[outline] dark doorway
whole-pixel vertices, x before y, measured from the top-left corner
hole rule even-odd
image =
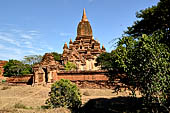
[[[94,49],[94,42],[92,45],[92,49]]]
[[[48,80],[48,75],[47,68],[43,68],[43,69],[45,73],[45,81],[47,84]]]

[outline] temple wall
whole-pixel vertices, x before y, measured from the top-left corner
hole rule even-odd
[[[107,72],[105,71],[61,71],[57,73],[57,76],[56,76],[54,81],[57,81],[61,79],[68,79],[72,82],[76,84],[78,87],[83,88],[113,88],[111,84],[110,85],[108,81]]]
[[[60,71],[59,73],[58,71],[56,78],[54,79],[59,80],[63,78],[64,79],[68,79],[72,81],[106,81],[108,80],[107,73],[106,71]]]
[[[14,76],[6,78],[6,81],[10,84],[18,84],[27,85],[31,85],[33,82],[34,77],[33,74],[26,74],[28,75]]]
[[[60,71],[58,72],[54,71],[50,71],[52,72],[48,73],[48,82],[45,82],[45,80],[44,73],[38,73],[43,75],[37,76],[31,74],[22,76],[16,76],[10,77],[6,79],[8,83],[17,84],[25,84],[23,85],[29,84],[31,85],[32,83],[36,85],[36,84],[39,85],[50,84],[61,79],[68,79],[72,82],[76,84],[79,88],[106,88],[113,89],[117,86],[119,86],[124,89],[128,88],[128,86],[120,82],[120,79],[116,79],[115,78],[114,83],[110,83],[109,80],[109,78],[107,76],[108,73],[105,71]]]
[[[8,61],[0,61],[0,77],[4,76],[3,75],[4,70],[3,67],[7,62]]]

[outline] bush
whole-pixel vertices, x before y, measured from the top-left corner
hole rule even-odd
[[[74,62],[69,62],[69,60],[65,65],[65,70],[69,71],[72,70],[76,70],[77,68],[76,64],[72,63]]]
[[[26,109],[28,108],[24,105],[20,103],[16,103],[14,106],[14,108],[25,109]]]
[[[51,88],[51,92],[49,92],[49,94],[50,98],[46,100],[46,104],[51,108],[63,107],[68,108],[74,110],[76,110],[81,107],[82,102],[81,101],[81,95],[79,90],[75,84],[74,84],[70,82],[72,81],[68,80],[61,79],[61,80],[54,83]]]

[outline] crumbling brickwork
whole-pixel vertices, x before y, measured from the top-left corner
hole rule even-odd
[[[0,61],[0,77],[4,76],[3,75],[4,70],[3,67],[7,62],[8,61]]]

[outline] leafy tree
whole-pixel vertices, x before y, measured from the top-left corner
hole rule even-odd
[[[110,54],[108,61],[100,60],[100,65],[102,62],[104,68],[108,68],[109,71],[112,71],[117,68],[120,73],[124,73],[126,76],[126,84],[128,81],[128,84],[132,86],[133,90],[137,89],[138,87],[143,96],[147,101],[148,102],[153,102],[153,101],[161,103],[167,102],[168,97],[170,89],[170,64],[169,60],[170,56],[169,49],[165,44],[160,43],[160,41],[163,37],[163,34],[156,33],[150,36],[144,35],[137,40],[133,37],[123,37],[118,43],[118,47]],[[111,78],[115,75],[110,75]]]
[[[128,30],[124,33],[134,37],[142,36],[142,34],[152,35],[155,31],[162,31],[164,34],[163,40],[162,38],[161,41],[162,42],[166,44],[170,47],[170,15],[170,1],[168,0],[160,0],[156,6],[153,6],[140,11],[141,12],[137,12],[136,17],[140,19],[136,21],[135,21],[133,25],[130,27],[128,27]]]
[[[16,60],[9,60],[9,62],[4,65],[4,76],[8,77],[12,76],[16,76],[20,75],[29,74],[33,72],[30,70],[32,70],[30,65],[26,64],[24,64],[20,61]]]
[[[46,100],[46,104],[50,107],[52,108],[63,107],[68,108],[74,110],[75,110],[81,107],[82,102],[81,101],[81,95],[79,90],[75,84],[71,83],[71,81],[69,80],[61,79],[60,81],[56,81],[53,85],[52,83],[51,89],[51,93],[50,91],[49,94],[50,98]]]
[[[62,60],[61,59],[61,54],[60,54],[56,52],[52,52],[53,55],[55,60],[58,61]]]
[[[77,69],[77,68],[76,64],[73,63],[68,61],[65,65],[65,70],[70,71],[68,70],[73,70]]]
[[[113,67],[111,62],[113,61],[112,58],[112,53],[109,53],[105,52],[107,53],[102,53],[98,58],[97,56],[96,62],[97,60],[97,65],[100,65],[102,69],[105,69],[103,70],[107,69],[111,70],[112,68]]]
[[[30,56],[25,56],[24,59],[23,63],[24,62],[26,64],[35,65],[33,64],[40,63],[42,59],[42,56],[40,55],[28,55]]]
[[[33,73],[33,68],[34,64],[40,63],[42,60],[42,56],[40,55],[30,55],[28,56],[24,56],[24,60],[22,61],[25,67],[23,71],[25,73],[29,73],[29,72]]]

